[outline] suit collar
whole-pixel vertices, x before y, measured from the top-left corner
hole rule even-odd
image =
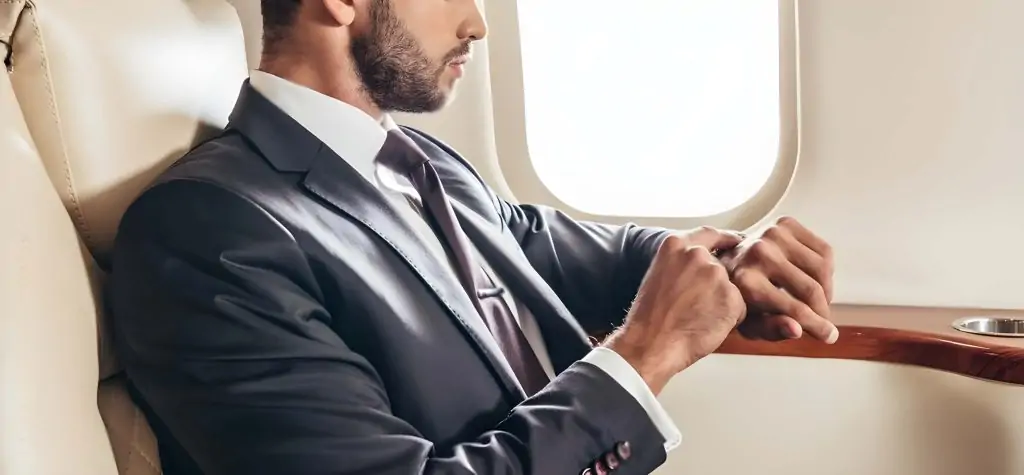
[[[374,171],[377,155],[386,140],[388,130],[397,127],[387,113],[379,121],[357,107],[309,88],[263,71],[253,70],[249,82],[252,88],[344,159],[365,179],[371,183],[375,181]]]
[[[257,70],[243,84],[226,128],[242,132],[279,171],[292,172],[307,171],[312,164],[311,160],[322,146],[326,146],[345,159],[366,181],[373,182],[373,163],[386,138],[387,131],[400,128],[390,115],[385,115],[379,123],[364,112],[348,104],[273,75]]]
[[[489,365],[493,373],[513,404],[523,399],[525,394],[486,326],[460,284],[446,269],[446,265],[430,254],[412,229],[380,191],[358,173],[349,163],[255,90],[245,81],[227,128],[241,133],[271,165],[281,172],[305,172],[301,186],[327,206],[359,223],[369,232],[374,234],[403,259],[424,285],[432,290],[438,301]]]
[[[308,171],[324,144],[252,87],[249,79],[245,79],[225,130],[240,132],[276,170],[283,172],[303,172]]]

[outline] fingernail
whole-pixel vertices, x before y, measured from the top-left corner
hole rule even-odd
[[[839,332],[837,327],[833,327],[832,331],[828,337],[825,342],[828,344],[833,344],[837,341],[839,336]]]

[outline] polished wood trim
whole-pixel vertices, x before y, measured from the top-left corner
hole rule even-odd
[[[840,329],[840,339],[831,346],[807,337],[783,342],[772,342],[748,340],[737,334],[730,335],[717,353],[732,354],[859,360],[903,364],[935,369],[999,382],[1024,385],[1024,338],[1007,338],[975,335],[956,330],[950,325],[958,318],[972,316],[1024,317],[1021,311],[881,306],[835,305],[832,309],[831,319]]]
[[[899,329],[840,325],[841,337],[835,344],[830,345],[808,338],[779,342],[748,340],[737,334],[730,335],[717,353],[732,354],[859,360],[903,364],[931,368],[1000,382],[1024,385],[1024,349],[1010,346],[995,345],[967,337],[959,337]]]
[[[828,345],[808,337],[782,342],[773,342],[749,340],[736,333],[729,336],[717,352],[721,354],[755,355],[856,360],[901,364],[935,369],[1005,383],[1024,385],[1024,338],[1011,338],[984,336],[961,332],[950,326],[957,318],[975,316],[1014,317],[1024,318],[1024,311],[853,305],[833,305],[831,319],[840,328],[840,337],[834,345]]]

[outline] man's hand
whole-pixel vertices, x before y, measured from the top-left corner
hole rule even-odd
[[[658,394],[671,377],[717,349],[747,312],[741,293],[730,280],[727,269],[713,254],[736,246],[739,237],[705,228],[686,233],[677,233],[665,239],[654,258],[622,327],[618,329],[604,342],[605,346],[619,354],[636,369],[654,393]]]
[[[830,304],[832,300],[833,259],[831,246],[791,217],[782,217],[759,237],[743,241],[733,250],[720,257],[730,273],[732,280],[742,293],[748,309],[748,316],[738,329],[746,338],[773,340],[799,338],[805,331],[815,338],[830,344],[838,339],[838,330],[830,320]]]
[[[697,246],[704,247],[716,255],[725,253],[732,250],[744,240],[744,235],[733,231],[722,230],[709,226],[703,226],[689,230],[676,232],[675,237],[680,238],[683,243],[688,246]]]

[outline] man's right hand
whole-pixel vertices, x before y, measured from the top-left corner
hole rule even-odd
[[[741,292],[730,280],[727,270],[713,254],[737,246],[740,236],[703,227],[690,233],[670,236],[661,245],[642,283],[624,324],[605,341],[604,346],[616,352],[634,367],[655,394],[659,393],[671,377],[717,349],[747,313]]]

